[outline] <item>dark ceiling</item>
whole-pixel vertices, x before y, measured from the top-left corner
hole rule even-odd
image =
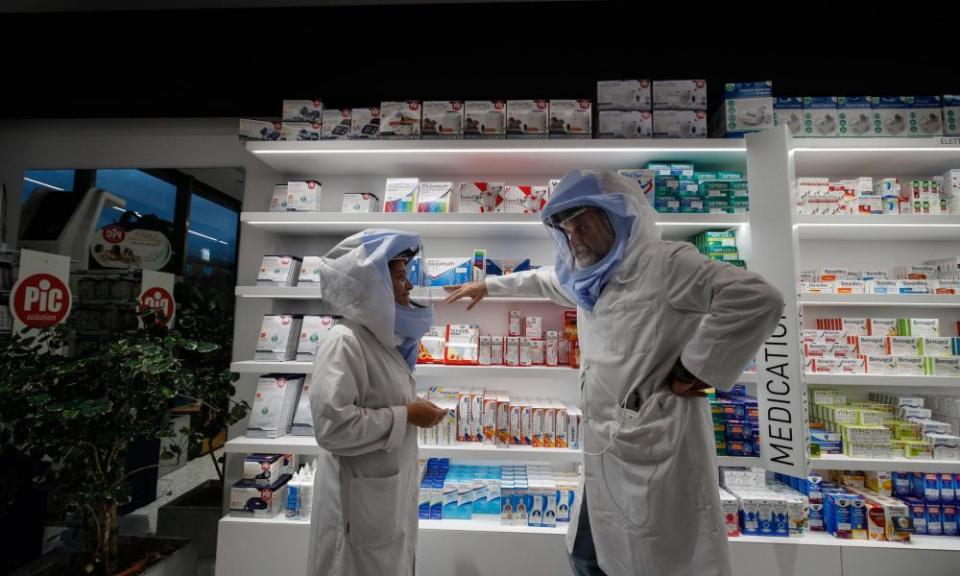
[[[356,6],[116,12],[62,12],[78,2],[48,0],[46,13],[0,15],[3,85],[0,118],[273,116],[279,113],[281,99],[322,97],[328,106],[365,106],[387,99],[543,98],[594,97],[596,80],[626,77],[707,78],[711,85],[711,105],[719,104],[719,91],[724,81],[773,80],[777,95],[916,95],[960,92],[960,69],[955,62],[956,38],[940,33],[943,11],[905,11],[889,14],[857,2],[852,9],[803,3],[705,8],[678,2],[653,7],[635,2],[547,2]],[[203,6],[263,5],[263,0],[204,0]],[[318,0],[286,0],[295,4],[317,4]],[[6,10],[38,3],[19,1]],[[924,34],[926,22],[933,22],[932,34]],[[93,3],[107,9],[110,0]]]

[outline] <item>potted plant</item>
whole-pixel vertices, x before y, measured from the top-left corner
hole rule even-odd
[[[63,355],[69,336],[67,327],[48,328],[34,335],[19,334],[0,344],[0,450],[18,452],[43,463],[35,482],[50,489],[60,503],[65,517],[82,521],[83,542],[68,568],[55,568],[56,573],[79,573],[111,576],[156,557],[157,552],[143,548],[144,544],[119,547],[116,509],[129,498],[128,478],[140,470],[126,470],[125,457],[131,442],[142,439],[169,439],[174,433],[169,414],[170,401],[181,391],[194,391],[198,371],[185,365],[184,356],[211,353],[217,346],[196,342],[147,320],[145,328],[93,346],[80,355]],[[173,446],[162,457],[174,457],[180,448]],[[169,542],[160,546],[162,553],[171,553]]]
[[[176,298],[178,305],[175,327],[178,333],[194,342],[203,342],[194,350],[185,350],[181,356],[182,367],[193,374],[189,386],[180,392],[181,396],[195,403],[198,412],[192,416],[188,435],[188,452],[191,458],[201,456],[206,449],[219,479],[205,482],[161,507],[158,512],[157,533],[164,536],[188,538],[196,542],[199,558],[215,558],[218,523],[223,514],[224,476],[224,458],[215,454],[214,440],[230,426],[242,420],[250,409],[246,402],[235,400],[235,383],[239,376],[228,371],[232,350],[233,314],[222,292],[211,288],[199,288],[186,283],[177,284]]]

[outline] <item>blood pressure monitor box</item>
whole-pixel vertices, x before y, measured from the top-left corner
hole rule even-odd
[[[367,108],[353,108],[349,123],[350,127],[349,136],[350,139],[377,139],[379,135],[381,121],[380,114],[380,108],[376,107],[371,107]]]
[[[706,112],[685,110],[655,110],[653,114],[653,129],[655,138],[707,138],[707,119]]]
[[[873,127],[871,101],[869,97],[850,97],[840,96],[837,100],[839,126],[838,131],[840,137],[868,137],[873,136]]]
[[[465,112],[464,116],[463,137],[469,139],[484,138],[501,139],[505,138],[505,132],[507,105],[506,101],[500,100],[492,100],[488,101],[467,101],[464,105]]]
[[[653,81],[653,110],[686,110],[707,111],[707,89],[705,80],[679,80]]]
[[[597,82],[597,109],[601,111],[609,111],[613,110],[624,111],[650,111],[652,106],[651,80],[610,80]]]
[[[422,107],[420,101],[388,101],[381,104],[380,108],[381,116],[380,139],[420,139],[421,131]]]
[[[322,116],[321,139],[325,140],[338,139],[345,139],[349,137],[351,133],[351,121],[352,111],[348,107],[347,109],[325,109]]]
[[[284,100],[282,107],[282,121],[299,122],[320,123],[324,109],[322,100]]]
[[[550,118],[549,128],[550,138],[565,139],[588,139],[593,137],[592,122],[592,104],[590,100],[583,99],[579,100],[551,100],[549,104]]]
[[[871,103],[873,122],[873,135],[883,137],[903,137],[909,135],[909,115],[913,97],[873,97]]]
[[[605,110],[599,112],[597,137],[615,139],[644,139],[653,137],[653,114],[648,111],[631,111]]]
[[[549,102],[545,100],[508,100],[507,105],[506,134],[508,139],[546,139],[549,134]]]
[[[465,114],[463,101],[425,101],[423,105],[423,111],[421,129],[421,135],[423,139],[463,139],[463,131]]]
[[[803,101],[804,123],[804,137],[837,137],[839,128],[837,102],[837,97],[805,97]]]

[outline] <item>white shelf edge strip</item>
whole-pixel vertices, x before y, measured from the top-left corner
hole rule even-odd
[[[352,149],[344,148],[316,149],[252,150],[253,155],[357,155],[442,154],[549,154],[620,153],[627,154],[641,152],[685,153],[694,153],[698,152],[713,153],[741,154],[746,152],[746,146],[705,147],[660,147],[654,146],[632,147],[612,147],[540,148],[533,147],[523,148],[361,148]]]
[[[730,544],[763,544],[885,548],[909,550],[925,550],[960,551],[960,537],[946,536],[913,536],[910,543],[904,543],[880,541],[838,539],[826,533],[808,532],[802,536],[786,537],[753,536],[747,535],[728,537]],[[420,530],[452,531],[466,531],[542,535],[566,534],[568,527],[566,523],[553,527],[528,527],[499,525],[492,521],[476,520],[418,520]],[[298,530],[306,530],[310,524],[309,520],[292,520],[281,516],[266,518],[233,516],[228,515],[221,518],[220,522],[229,525],[258,524],[266,528],[282,526],[291,526]]]

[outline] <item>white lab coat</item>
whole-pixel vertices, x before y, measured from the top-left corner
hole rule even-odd
[[[638,214],[623,261],[602,292],[592,312],[578,309],[585,452],[603,454],[585,457],[584,486],[593,538],[600,567],[610,576],[730,576],[729,551],[720,504],[712,422],[707,401],[673,395],[666,380],[678,357],[695,376],[720,389],[729,389],[767,336],[771,334],[784,307],[781,294],[757,275],[728,264],[707,260],[689,243],[661,241],[653,226],[656,215],[645,199],[630,198],[629,207]],[[575,306],[561,287],[552,268],[486,279],[489,296],[517,295],[549,298],[563,305]],[[618,413],[625,395],[634,387],[643,401],[638,412],[626,409],[617,435]],[[573,548],[582,498],[577,499],[567,540],[569,550]]]
[[[348,238],[337,259],[325,258],[321,265],[321,279],[327,311],[345,315],[318,346],[310,390],[310,403],[316,437],[320,448],[314,487],[308,576],[413,576],[418,524],[417,509],[417,435],[414,427],[408,424],[406,405],[415,400],[415,382],[412,371],[393,343],[393,293],[384,294],[384,283],[376,269],[367,263]]]

